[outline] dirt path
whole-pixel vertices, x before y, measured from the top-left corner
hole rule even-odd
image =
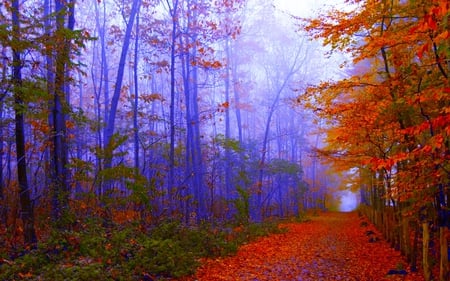
[[[206,261],[199,270],[194,280],[250,280],[254,281],[271,280],[343,280],[347,281],[358,280],[424,280],[419,273],[414,274],[408,273],[405,278],[398,275],[386,275],[389,270],[402,266],[406,267],[403,258],[384,241],[369,242],[370,237],[382,237],[375,230],[372,225],[362,226],[363,219],[359,218],[356,213],[325,213],[305,223],[294,223],[283,225],[290,230],[284,234],[272,235],[241,247],[236,256]],[[376,234],[367,236],[367,231],[372,231]]]

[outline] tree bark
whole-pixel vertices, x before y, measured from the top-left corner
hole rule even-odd
[[[230,76],[230,55],[231,57],[230,50],[230,39],[228,36],[225,40],[226,66],[225,64],[226,69],[225,78],[225,100],[226,104],[225,111],[225,141],[229,141],[231,139],[230,116],[230,85],[231,81]],[[231,154],[229,145],[225,145],[225,150],[225,195],[228,201],[230,198],[232,186],[232,179]]]
[[[52,143],[53,145],[51,152],[52,170],[52,186],[53,190],[52,207],[52,215],[54,220],[63,228],[63,216],[68,212],[68,199],[70,190],[68,186],[67,171],[68,156],[67,137],[67,127],[66,129],[67,114],[69,107],[67,100],[68,96],[68,82],[67,80],[68,66],[70,59],[70,40],[67,38],[66,29],[73,31],[74,23],[74,12],[73,8],[75,4],[73,1],[69,1],[55,0],[56,26],[56,42],[62,45],[56,51],[54,60],[55,70],[53,93],[53,98],[51,106]],[[68,19],[66,23],[66,16]]]
[[[134,62],[133,69],[134,89],[134,93],[133,116],[133,120],[134,142],[134,160],[135,164],[136,174],[139,174],[140,169],[139,158],[139,137],[138,114],[139,97],[138,72],[138,63],[139,55],[138,57],[139,39],[139,12],[138,10],[136,17],[135,39]]]
[[[449,280],[449,267],[448,258],[449,252],[447,236],[447,231],[448,231],[447,227],[443,226],[441,226],[440,228],[439,226],[440,244],[440,281],[444,281]]]
[[[172,204],[175,191],[175,125],[175,72],[176,50],[176,43],[178,27],[178,0],[174,0],[171,8],[170,5],[169,0],[167,0],[168,5],[170,8],[170,14],[172,22],[171,39],[171,52],[170,56],[171,60],[170,65],[170,111],[169,115],[170,123],[170,136],[169,159],[169,167],[168,186],[167,191],[169,200],[170,208],[173,208]],[[174,210],[168,210],[171,212]]]
[[[4,153],[4,142],[3,144],[4,139],[3,132],[4,132],[3,127],[4,127],[3,116],[3,109],[4,105],[3,101],[3,97],[0,97],[0,226],[3,225],[6,227],[6,221],[7,223],[6,216],[7,215],[6,211],[4,191],[4,173],[3,171],[4,167],[3,163]],[[6,69],[4,68],[2,73],[6,73]]]
[[[423,263],[422,261],[424,276],[426,281],[430,281],[431,279],[431,270],[429,262],[429,249],[430,235],[428,222],[424,222],[423,224],[422,222],[423,236],[422,242],[423,244]]]
[[[107,49],[105,29],[106,29],[106,4],[104,0],[103,3],[102,22],[100,19],[99,3],[94,1],[96,27],[98,31],[98,35],[100,44],[100,78],[99,80],[92,66],[91,74],[94,91],[95,113],[97,125],[97,138],[96,140],[98,148],[101,150],[105,148],[103,138],[106,134],[106,126],[102,127],[103,123],[108,119],[108,110],[110,89],[109,88],[109,65],[107,59]],[[96,190],[98,197],[103,193],[103,187],[102,180],[99,178],[96,182]],[[102,170],[103,164],[101,157],[97,154],[96,161],[96,171]],[[93,52],[93,64],[98,60],[96,52]],[[102,94],[103,96],[103,100],[104,108],[102,112]],[[97,87],[97,79],[99,81]]]
[[[31,199],[31,192],[28,184],[26,154],[25,144],[24,121],[25,104],[24,104],[22,96],[22,75],[21,71],[22,67],[21,51],[14,46],[12,46],[13,58],[13,87],[15,106],[15,135],[17,167],[17,172],[19,189],[20,207],[21,207],[20,216],[22,220],[23,226],[24,242],[27,244],[35,244],[37,241],[34,225],[34,211]],[[20,38],[20,19],[19,0],[12,0],[12,14],[13,36],[16,41],[17,39],[16,46]]]
[[[140,7],[140,0],[133,0],[130,14],[128,23],[127,24],[119,62],[117,75],[113,94],[112,98],[105,130],[104,139],[104,149],[111,145],[112,136],[113,136],[115,128],[116,115],[121,92],[122,88],[123,78],[125,68],[125,64],[130,43],[131,38],[131,34],[136,16]],[[112,155],[108,155],[108,156],[105,160],[104,168],[111,168],[112,164]]]

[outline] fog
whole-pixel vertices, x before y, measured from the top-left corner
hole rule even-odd
[[[314,119],[314,114],[295,102],[308,86],[342,75],[340,56],[328,57],[321,42],[312,40],[299,28],[298,21],[289,15],[314,16],[311,11],[323,10],[325,1],[200,1],[196,0],[164,1],[135,0],[123,1],[77,1],[72,15],[69,11],[65,17],[71,44],[69,60],[64,62],[64,79],[57,80],[56,64],[51,62],[52,56],[59,55],[58,44],[42,40],[47,32],[54,30],[52,20],[29,28],[34,32],[24,38],[38,45],[23,53],[22,75],[27,83],[32,83],[44,93],[54,88],[53,81],[63,81],[64,85],[59,87],[64,109],[55,120],[65,120],[68,135],[61,131],[67,145],[65,171],[70,196],[78,198],[80,194],[92,194],[101,198],[106,195],[128,198],[148,207],[153,217],[174,216],[185,221],[196,220],[252,219],[256,221],[273,216],[293,216],[312,208],[327,209],[327,199],[340,184],[339,177],[334,176],[314,151],[324,145],[322,135],[318,134],[321,121]],[[30,140],[27,154],[33,200],[47,196],[44,153],[48,148],[47,104],[50,93],[31,96],[26,119],[27,136]],[[7,146],[11,132],[13,108],[2,102],[2,119],[11,121],[2,123],[0,142]],[[36,12],[35,18],[51,16],[52,5],[42,7],[41,1],[26,1],[21,8],[33,8]],[[357,206],[353,194],[343,192],[341,196],[341,210],[348,211]],[[7,161],[7,154],[1,154],[2,171],[10,171],[16,164]],[[74,28],[69,25],[72,19],[75,23]]]
[[[340,205],[339,203],[339,210],[343,212],[350,212],[355,210],[358,206],[358,199],[357,195],[353,192],[348,190],[344,191],[342,191],[338,193]]]

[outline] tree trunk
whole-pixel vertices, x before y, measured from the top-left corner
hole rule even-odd
[[[238,140],[241,145],[242,145],[243,141],[243,137],[242,122],[240,98],[240,93],[238,89],[238,83],[237,62],[233,61],[231,68],[232,78],[234,96],[235,102],[235,106],[236,124],[238,132]],[[230,49],[230,56],[234,55],[233,54],[233,50],[234,50],[231,46]]]
[[[198,67],[194,66],[192,70],[192,82],[193,88],[192,95],[193,119],[192,117],[193,135],[193,151],[195,156],[193,160],[194,174],[194,195],[196,199],[197,203],[197,221],[205,219],[207,215],[206,212],[206,204],[204,196],[204,183],[203,179],[204,175],[204,171],[202,155],[201,144],[200,123],[198,101]],[[193,56],[196,57],[195,48]]]
[[[230,39],[227,37],[225,41],[226,62],[225,87],[225,101],[226,105],[225,109],[225,140],[226,142],[231,139],[230,116],[230,82],[231,84],[230,77],[230,55],[231,57],[230,50]],[[230,146],[226,144],[225,149],[225,195],[227,200],[234,199],[231,197],[232,179],[231,156]]]
[[[175,71],[176,49],[176,43],[178,27],[178,0],[173,1],[173,5],[170,9],[170,13],[172,21],[171,40],[171,53],[170,76],[170,111],[169,115],[170,121],[170,137],[169,160],[169,167],[168,186],[167,190],[169,202],[169,208],[173,208],[172,204],[175,191],[175,125]],[[170,8],[169,0],[167,2]],[[168,210],[171,212],[174,210]]]
[[[7,223],[6,217],[7,213],[6,212],[6,208],[5,204],[6,204],[4,193],[4,173],[3,171],[4,167],[3,163],[4,153],[4,142],[3,144],[4,139],[3,132],[4,132],[3,127],[5,126],[3,120],[4,120],[3,113],[3,108],[4,104],[3,101],[3,97],[0,97],[0,228],[2,225],[6,227],[6,221]],[[4,68],[2,73],[6,73],[6,69]]]
[[[429,246],[430,238],[429,227],[428,222],[424,222],[423,224],[422,222],[423,236],[423,240],[422,238],[423,244],[423,263],[422,261],[424,276],[426,281],[430,281],[431,279],[431,270],[429,262]]]
[[[107,106],[109,105],[109,67],[107,59],[107,49],[105,29],[106,29],[106,4],[104,0],[103,2],[102,23],[100,20],[99,3],[94,0],[96,27],[98,31],[98,35],[100,44],[100,79],[98,79],[93,68],[91,70],[92,82],[94,86],[94,91],[95,113],[97,125],[97,145],[100,150],[105,149],[103,138],[106,134],[106,126],[104,126],[102,131],[102,119],[104,123],[109,118]],[[103,193],[103,187],[102,180],[98,179],[96,182],[96,190],[98,197]],[[96,171],[102,170],[103,166],[102,159],[97,154],[96,161]],[[93,63],[98,60],[96,52],[93,52]],[[103,93],[103,99],[104,109],[102,112],[101,99]],[[99,80],[99,84],[97,88],[97,80]]]
[[[134,160],[135,164],[136,174],[139,174],[140,169],[139,160],[139,137],[138,114],[139,91],[138,78],[138,62],[139,56],[138,58],[139,38],[139,10],[136,16],[135,40],[134,61],[133,71],[134,85],[134,93],[133,116],[133,120],[134,142]]]
[[[27,244],[35,244],[37,241],[34,225],[34,212],[31,200],[31,192],[28,183],[25,143],[24,120],[25,105],[22,98],[22,76],[21,69],[22,67],[21,52],[14,47],[12,47],[13,57],[13,87],[15,106],[15,139],[16,145],[17,171],[19,190],[20,208],[21,206],[20,216],[22,220],[23,226],[24,242]],[[19,40],[20,36],[19,4],[19,0],[12,0],[12,17],[13,33],[14,40]]]
[[[57,48],[54,62],[55,64],[55,74],[53,100],[51,106],[52,141],[53,145],[51,153],[52,169],[52,186],[53,190],[52,207],[52,215],[55,222],[64,224],[63,217],[68,211],[68,199],[70,190],[68,186],[67,173],[68,154],[66,121],[68,109],[67,96],[67,80],[68,64],[70,60],[70,42],[66,34],[66,16],[68,16],[68,24],[67,29],[73,30],[74,18],[73,9],[74,1],[69,1],[55,0],[56,26],[56,41],[64,44],[59,48]]]
[[[4,145],[4,141],[6,141],[4,134],[5,131],[4,128],[6,125],[4,121],[4,98],[6,97],[7,91],[5,88],[0,95],[0,228],[3,224],[6,228],[7,220],[7,210],[5,198],[5,181],[4,176],[5,178],[4,169],[5,165],[3,160],[5,155],[4,150],[5,149]],[[8,73],[8,67],[7,63],[2,63],[2,70],[1,68],[2,74],[1,81],[6,81]],[[7,58],[6,51],[3,47],[1,54],[2,57]]]
[[[448,258],[449,252],[447,236],[447,231],[448,231],[447,227],[443,226],[441,226],[440,228],[439,226],[440,244],[440,281],[444,281],[449,280],[450,276],[449,275],[449,267]]]
[[[398,215],[402,223],[401,225],[402,229],[401,234],[401,247],[403,255],[407,258],[408,262],[409,261],[411,260],[410,237],[409,219],[406,217],[402,217],[402,215]]]
[[[418,246],[419,234],[420,230],[420,226],[418,222],[415,222],[414,233],[414,238],[412,247],[411,260],[410,267],[412,272],[416,272],[417,270],[417,264]]]
[[[106,125],[104,137],[104,149],[107,149],[111,144],[113,133],[114,135],[116,115],[119,101],[122,88],[123,78],[125,68],[125,64],[130,43],[132,30],[136,16],[140,7],[140,0],[133,0],[130,14],[128,23],[127,24],[119,62],[117,75],[114,90],[108,115],[108,119],[106,121]],[[112,155],[108,155],[105,160],[104,168],[112,168]],[[105,186],[106,191],[108,191],[108,186]]]

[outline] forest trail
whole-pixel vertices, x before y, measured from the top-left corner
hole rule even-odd
[[[396,269],[400,266],[407,268],[405,261],[398,252],[391,248],[388,243],[381,239],[381,235],[370,223],[366,224],[367,220],[361,218],[355,213],[336,213],[328,212],[312,218],[309,222],[299,223],[288,223],[280,226],[288,228],[288,232],[261,238],[254,242],[241,247],[235,256],[210,260],[205,260],[195,276],[187,280],[250,280],[254,281],[271,280],[303,280],[337,280],[354,281],[371,280],[375,281],[384,280],[424,280],[420,273],[409,273],[405,276],[387,274],[390,269]],[[370,238],[376,237],[381,240],[370,242]]]

